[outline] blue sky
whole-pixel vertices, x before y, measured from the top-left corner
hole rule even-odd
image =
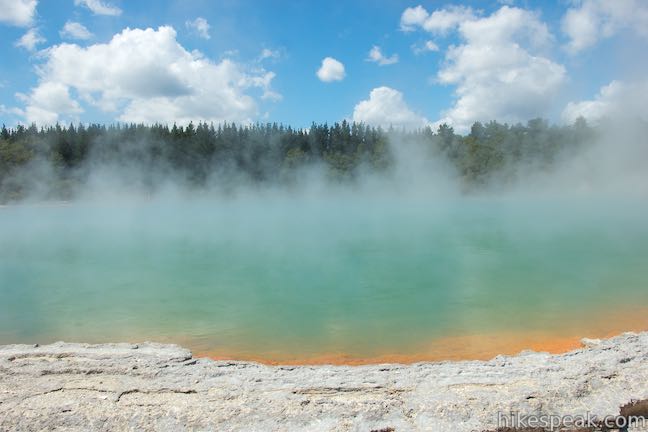
[[[349,119],[375,124],[413,127],[445,121],[463,131],[474,121],[498,120],[517,123],[539,115],[556,122],[570,122],[579,114],[593,120],[616,112],[621,100],[646,91],[647,64],[640,59],[646,48],[648,5],[640,0],[601,1],[597,0],[545,2],[507,1],[440,2],[436,1],[367,0],[338,2],[199,0],[168,1],[80,0],[0,0],[0,121],[6,124],[24,123],[146,121],[277,121],[304,128],[312,122],[331,122]],[[326,71],[324,82],[316,73],[328,56],[345,70]],[[369,52],[376,46],[381,54],[370,61]]]

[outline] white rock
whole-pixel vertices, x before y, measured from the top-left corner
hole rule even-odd
[[[484,361],[425,363],[402,365],[272,367],[254,363],[193,360],[189,351],[178,346],[149,343],[91,345],[87,344],[13,345],[0,347],[0,430],[112,430],[325,431],[364,431],[393,428],[397,431],[451,431],[456,432],[496,429],[498,412],[508,414],[512,411],[522,414],[585,415],[588,410],[599,417],[618,414],[620,406],[634,399],[648,399],[648,333],[622,335],[611,339],[587,343],[587,347],[561,355],[533,353]]]
[[[601,339],[583,338],[582,338],[580,342],[585,347],[595,347],[601,344]]]

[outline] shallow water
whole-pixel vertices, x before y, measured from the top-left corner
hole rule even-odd
[[[273,360],[314,358],[333,355],[356,359],[395,355],[412,355],[446,351],[449,358],[465,349],[467,357],[479,336],[515,335],[522,348],[535,335],[546,339],[624,329],[623,318],[648,306],[648,225],[645,204],[632,200],[606,200],[366,197],[349,195],[303,198],[274,196],[227,199],[161,199],[143,203],[25,205],[0,208],[0,343],[50,342],[57,340],[93,342],[154,340],[179,343],[210,355]]]

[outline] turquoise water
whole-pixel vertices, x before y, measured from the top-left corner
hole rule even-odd
[[[0,207],[0,343],[50,342],[57,340],[94,342],[150,339],[182,343],[200,351],[258,356],[312,356],[333,352],[356,356],[407,352],[440,337],[503,331],[552,331],[584,325],[602,308],[609,311],[648,305],[648,227],[645,204],[631,200],[594,200],[450,198],[372,198],[347,194],[340,197],[300,198],[260,196],[235,199],[156,200],[142,203],[28,205]]]

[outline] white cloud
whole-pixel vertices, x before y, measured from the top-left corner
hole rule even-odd
[[[277,75],[273,72],[268,72],[262,71],[262,74],[257,76],[247,78],[254,87],[258,87],[263,89],[263,93],[261,97],[263,100],[280,101],[283,97],[280,93],[276,92],[271,89],[271,82]]]
[[[402,14],[400,23],[402,31],[412,31],[421,28],[426,31],[438,34],[444,34],[466,20],[474,19],[475,16],[473,11],[470,7],[460,6],[449,6],[443,9],[436,10],[430,13],[420,5],[414,8],[407,8]]]
[[[417,27],[422,26],[425,21],[429,15],[427,11],[420,5],[414,7],[406,8],[402,15],[400,20],[401,30],[409,32],[417,29]]]
[[[368,61],[374,62],[382,66],[387,65],[395,64],[399,61],[399,57],[396,53],[390,56],[385,56],[382,52],[379,46],[374,45],[369,52],[367,60]]]
[[[4,105],[0,104],[0,113],[15,116],[23,116],[23,111],[17,108],[13,107],[7,107]]]
[[[26,108],[22,113],[29,123],[46,124],[52,124],[59,120],[60,115],[68,116],[78,114],[83,112],[77,101],[73,100],[70,96],[69,91],[69,87],[61,83],[53,82],[46,82],[33,89],[29,95],[17,94],[18,98],[26,103]]]
[[[272,59],[278,59],[281,55],[279,51],[277,50],[273,50],[266,48],[264,48],[259,56],[259,60]]]
[[[570,39],[566,47],[568,51],[575,53],[593,46],[601,39],[610,37],[624,29],[629,29],[648,39],[648,3],[644,0],[617,0],[613,2],[604,0],[585,0],[577,2],[577,6],[568,9],[562,20],[562,30]]]
[[[93,35],[86,27],[81,24],[77,22],[67,21],[62,29],[59,33],[62,38],[74,39],[83,40],[87,40],[93,37]]]
[[[266,98],[275,100],[278,96],[270,87],[274,74],[257,67],[254,71],[247,71],[245,67],[227,58],[215,64],[197,51],[188,52],[177,42],[175,29],[164,26],[157,29],[126,29],[104,44],[95,44],[84,48],[74,44],[63,44],[51,47],[44,52],[45,63],[37,68],[40,78],[38,86],[33,89],[30,96],[23,98],[26,104],[25,115],[28,121],[45,119],[50,122],[58,118],[58,113],[76,113],[81,107],[75,104],[82,101],[106,112],[114,112],[117,119],[127,122],[177,122],[182,124],[191,121],[226,121],[249,122],[257,116],[257,100],[247,92],[255,88],[261,90]],[[57,101],[64,101],[62,89],[74,89],[79,99],[67,105],[67,110],[56,109],[42,94],[58,94]]]
[[[588,100],[568,103],[562,113],[562,119],[567,123],[572,123],[579,117],[583,117],[588,120],[595,123],[605,118],[616,119],[625,117],[638,116],[645,120],[648,120],[648,80],[640,82],[626,83],[615,80],[600,89],[599,93],[592,100]]]
[[[206,19],[202,18],[203,17],[199,17],[194,20],[185,22],[186,27],[195,31],[198,36],[204,39],[210,39],[210,33],[209,35],[210,26]]]
[[[439,51],[439,47],[438,46],[435,42],[431,40],[427,40],[422,44],[419,45],[415,44],[411,46],[412,51],[417,55],[423,54],[429,52],[435,52]]]
[[[562,20],[562,30],[570,37],[570,41],[565,48],[574,53],[595,44],[599,36],[599,30],[595,15],[585,6],[580,9],[569,9]]]
[[[442,121],[450,124],[463,133],[476,121],[487,121],[493,119],[510,122],[524,121],[534,117],[545,115],[566,78],[566,68],[541,55],[553,40],[547,27],[536,14],[527,10],[504,6],[489,16],[477,17],[467,8],[444,9],[427,15],[420,25],[422,29],[432,33],[446,32],[456,27],[462,43],[450,47],[446,53],[444,64],[437,74],[437,81],[442,84],[455,85],[457,99],[453,107],[443,112]]]
[[[427,119],[411,110],[405,101],[402,93],[392,88],[383,86],[374,89],[370,92],[369,99],[361,101],[355,106],[352,119],[356,122],[362,122],[370,125],[381,126],[387,128],[391,126],[412,129],[423,127],[430,123]]]
[[[23,27],[31,25],[33,21],[36,12],[37,0],[0,0],[0,22]]]
[[[22,37],[15,42],[15,46],[24,48],[29,51],[33,51],[37,45],[46,41],[45,37],[42,37],[36,28],[32,28],[25,33]]]
[[[319,79],[324,82],[339,81],[345,79],[345,68],[343,64],[339,61],[331,57],[327,57],[322,60],[321,65],[316,74]]]
[[[90,10],[97,15],[101,15],[116,16],[121,15],[122,11],[120,8],[107,4],[100,0],[73,0],[76,6],[82,5],[86,7]]]

